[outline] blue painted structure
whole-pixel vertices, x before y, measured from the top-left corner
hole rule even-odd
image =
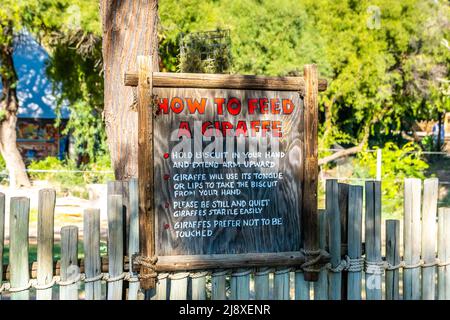
[[[53,90],[54,86],[48,78],[46,74],[46,67],[49,56],[45,49],[27,32],[22,32],[16,37],[13,58],[15,67],[19,80],[17,86],[17,96],[19,101],[18,120],[18,131],[25,126],[30,125],[31,128],[36,125],[37,131],[45,129],[46,125],[54,122],[56,118],[57,98],[58,90]],[[24,138],[19,136],[22,134],[18,132],[18,145],[22,152],[25,158],[32,159],[36,158],[36,152],[32,149],[48,146],[55,148],[52,143],[57,145],[57,157],[62,158],[67,148],[67,137],[59,137],[56,142],[55,139]],[[67,103],[61,107],[61,119],[63,119],[63,123],[69,118],[70,112]],[[41,132],[35,135],[40,136]]]

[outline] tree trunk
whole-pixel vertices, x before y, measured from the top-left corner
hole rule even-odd
[[[104,117],[109,148],[116,179],[126,180],[132,177],[137,177],[137,153],[138,149],[137,132],[137,110],[135,104],[136,88],[125,87],[123,77],[126,71],[137,70],[137,55],[153,55],[153,70],[159,70],[158,63],[158,0],[130,0],[126,1],[110,0],[100,0],[100,8],[102,18],[103,32],[104,95]]]
[[[5,161],[7,169],[9,173],[10,185],[12,188],[24,186],[26,187],[30,186],[30,182],[25,169],[26,169],[21,155],[17,148],[16,139],[16,127],[17,117],[15,113],[10,113],[5,120],[1,122],[0,129],[0,151]]]
[[[1,71],[2,91],[0,106],[1,115],[0,120],[0,152],[4,159],[9,175],[10,183],[10,187],[30,186],[30,182],[25,169],[26,169],[21,155],[17,147],[16,136],[16,130],[18,103],[16,92],[16,84],[18,80],[13,61],[13,29],[11,24],[2,27],[5,38],[10,40],[0,44],[0,64],[2,67]]]

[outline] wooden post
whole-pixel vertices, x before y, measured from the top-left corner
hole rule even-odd
[[[438,256],[441,264],[438,268],[438,300],[450,300],[450,265],[446,265],[450,260],[450,208],[439,208],[438,227],[438,235],[439,239],[438,244]]]
[[[304,249],[308,252],[313,252],[319,250],[318,235],[317,196],[318,180],[318,82],[318,75],[317,66],[313,64],[311,65],[305,65],[304,70],[305,91],[304,100],[304,134],[305,138],[303,162],[304,163],[303,182],[308,181],[302,184],[303,189],[302,202],[302,210],[301,214],[303,231],[302,229]],[[312,281],[317,281],[318,277],[318,272],[304,272],[305,280]]]
[[[29,198],[23,197],[12,197],[10,200],[10,250],[9,254],[10,264],[10,280],[11,288],[19,289],[27,286],[29,281],[29,266],[28,261],[29,245],[28,241],[29,221],[29,207],[30,205]],[[16,292],[11,292],[11,300],[29,300],[29,289]]]
[[[87,279],[91,279],[97,277],[101,274],[100,240],[100,209],[86,209],[84,212],[83,226],[84,224],[84,234],[83,238],[84,246],[84,254],[85,258],[84,263],[85,274]],[[102,300],[101,291],[101,280],[100,280],[85,283],[85,295],[87,300]]]
[[[205,271],[202,271],[193,273],[190,274],[191,282],[191,299],[194,300],[206,300],[206,280],[207,272]]]
[[[53,257],[54,235],[54,213],[56,197],[56,192],[52,189],[43,189],[39,191],[38,202],[38,219],[37,242],[38,242],[37,249],[37,284],[41,286],[47,285],[48,283],[52,282],[53,276]],[[52,300],[52,287],[46,289],[36,290],[36,296],[37,300]]]
[[[389,265],[394,266],[399,265],[400,261],[400,220],[386,220],[386,261]],[[400,300],[399,287],[399,269],[395,269],[386,271],[385,294],[386,300]]]
[[[436,259],[436,246],[437,238],[436,236],[437,232],[436,223],[437,211],[438,189],[438,178],[431,178],[424,181],[423,199],[422,218],[422,251],[421,255],[425,265],[422,268],[422,300],[434,300],[435,296],[435,284],[436,268],[434,264]]]
[[[129,181],[129,188],[128,186],[129,194],[129,229],[128,250],[128,254],[130,258],[135,254],[139,254],[139,197],[138,180],[134,178]],[[140,288],[139,282],[135,281],[129,281],[128,300],[137,300],[138,298],[139,286]],[[137,280],[137,275],[133,271],[131,264],[130,265],[130,274],[133,274]]]
[[[289,300],[290,298],[290,268],[280,268],[274,272],[274,299],[277,300]]]
[[[5,220],[5,197],[4,193],[0,193],[0,263],[1,261],[0,268],[0,284],[3,283],[3,261],[4,241]],[[0,301],[1,299],[1,293],[0,295]]]
[[[348,249],[348,257],[351,259],[361,259],[362,253],[361,247],[362,245],[362,216],[363,194],[363,186],[350,186],[348,192],[348,216],[347,225],[348,235],[347,239]],[[347,300],[361,300],[361,294],[362,290],[361,286],[362,276],[362,270],[359,271],[355,270],[348,270],[347,295]]]
[[[403,257],[406,267],[403,272],[403,300],[419,300],[421,295],[420,284],[420,269],[419,265],[420,261],[420,249],[421,235],[420,230],[421,196],[421,180],[414,178],[406,178],[404,184],[404,250]]]
[[[211,296],[212,300],[225,300],[226,298],[226,279],[227,271],[225,270],[215,270],[212,274],[211,279],[212,287],[212,291]]]
[[[124,254],[123,245],[123,210],[122,195],[108,195],[108,202],[107,210],[108,216],[108,249],[109,271],[109,276],[110,280],[119,277],[123,272],[123,252]],[[122,290],[123,280],[120,279],[115,281],[109,281],[108,284],[107,296],[108,300],[121,300],[123,292]]]
[[[325,269],[327,268],[323,268],[319,273],[319,277],[318,281],[314,283],[313,288],[314,286],[314,300],[328,300],[328,270]],[[328,228],[326,210],[319,210],[319,245],[321,249],[325,250],[327,244],[327,240]]]
[[[60,277],[61,281],[65,282],[65,281],[69,282],[78,278],[80,272],[78,264],[78,228],[75,226],[66,226],[61,228],[61,262]],[[78,282],[66,285],[60,285],[60,300],[78,300]]]
[[[235,270],[234,270],[231,276],[231,300],[249,300],[250,296],[250,276],[251,270],[249,269],[240,268]]]
[[[155,218],[153,196],[154,192],[153,151],[153,121],[152,98],[153,92],[152,75],[153,69],[152,60],[152,56],[138,56],[138,73],[139,77],[138,90],[138,153],[139,205],[140,243],[141,255],[152,258],[155,254]],[[144,289],[150,289],[155,287],[156,283],[156,278],[144,278],[151,272],[147,268],[141,267],[140,273],[141,277],[141,287]]]
[[[329,247],[331,258],[331,268],[338,268],[341,262],[341,229],[339,203],[338,185],[337,180],[331,179],[326,180],[326,207],[329,229]],[[328,295],[330,300],[341,300],[341,271],[334,272],[330,270],[329,275],[329,291]]]
[[[188,285],[189,273],[187,272],[176,272],[178,273],[171,274],[169,277],[171,281],[170,284],[170,300],[187,300]]]
[[[267,268],[257,268],[255,275],[254,281],[255,285],[255,299],[258,300],[268,300],[269,298],[269,280],[270,268],[266,267]]]
[[[381,181],[366,181],[365,185],[366,193],[365,234],[366,263],[374,264],[374,266],[382,263],[381,250]],[[366,295],[366,300],[382,300],[382,294],[381,282],[383,271],[376,267],[372,270],[366,269],[365,279]]]

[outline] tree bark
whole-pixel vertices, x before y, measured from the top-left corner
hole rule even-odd
[[[9,39],[0,44],[0,61],[1,69],[2,93],[0,105],[1,116],[0,117],[0,152],[4,159],[9,174],[10,186],[14,188],[24,186],[29,187],[30,183],[22,157],[17,147],[16,137],[16,130],[18,103],[16,92],[16,84],[18,80],[13,61],[13,29],[11,24],[2,27],[4,39]]]
[[[153,71],[159,71],[158,42],[158,0],[130,0],[126,1],[110,0],[100,0],[100,7],[103,29],[103,54],[104,76],[104,116],[109,149],[116,179],[127,180],[138,175],[137,162],[138,141],[137,136],[137,111],[135,103],[136,88],[126,87],[123,78],[126,71],[137,70],[137,55],[153,55]]]

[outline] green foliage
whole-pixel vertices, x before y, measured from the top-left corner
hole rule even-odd
[[[99,183],[105,183],[115,178],[112,172],[110,158],[106,155],[97,158],[97,161],[89,164],[78,167],[73,160],[60,160],[55,157],[48,157],[42,160],[34,161],[28,166],[30,177],[34,180],[47,180],[54,186],[63,192],[70,194],[87,197],[85,186],[88,184]]]
[[[247,0],[193,1],[189,0],[173,1],[160,1],[161,38],[160,51],[165,70],[176,71],[176,60],[179,35],[185,33],[217,29],[230,29],[233,61],[232,71],[238,73],[277,75],[300,73],[304,63],[317,63],[322,77],[329,78],[329,89],[321,95],[321,115],[326,117],[326,126],[321,128],[323,148],[338,143],[345,145],[354,145],[362,139],[367,126],[371,129],[371,136],[379,143],[397,138],[393,132],[410,130],[416,120],[436,119],[440,111],[450,110],[449,85],[444,81],[449,75],[450,50],[442,44],[442,39],[450,39],[450,11],[448,3],[423,0],[408,0],[397,2],[386,0],[368,1],[298,0]]]
[[[50,79],[57,83],[56,90],[58,90],[58,106],[69,103],[71,114],[64,133],[70,133],[75,139],[75,146],[78,154],[87,154],[91,161],[95,161],[97,157],[101,156],[107,152],[106,135],[102,117],[103,103],[103,82],[101,56],[101,39],[98,35],[100,28],[98,17],[93,14],[98,8],[92,5],[92,1],[82,0],[84,1],[68,1],[73,3],[65,9],[72,14],[63,14],[61,22],[61,31],[52,34],[49,38],[49,46],[51,58],[47,68],[47,73]],[[71,15],[76,22],[70,20]]]
[[[9,183],[9,179],[8,174],[6,168],[6,164],[2,156],[0,154],[0,184],[7,183],[7,184]]]
[[[181,35],[212,30],[230,30],[232,57],[231,72],[273,75],[300,74],[305,63],[317,63],[322,77],[329,79],[329,89],[320,96],[321,144],[323,148],[339,143],[345,147],[359,143],[369,127],[370,133],[369,146],[391,141],[403,143],[397,132],[410,130],[416,120],[433,120],[444,110],[450,110],[449,83],[450,50],[443,40],[450,38],[450,8],[448,3],[443,1],[415,0],[394,1],[386,0],[338,1],[328,0],[165,0],[159,2],[160,30],[160,53],[163,71],[177,71],[179,66],[193,57],[186,57],[180,62],[179,48]],[[69,126],[78,140],[78,145],[89,154],[92,159],[105,153],[106,148],[103,124],[101,119],[103,84],[101,72],[100,23],[97,2],[88,0],[48,0],[41,3],[52,4],[51,15],[42,19],[50,26],[59,25],[61,37],[48,43],[53,58],[49,68],[50,77],[61,85],[63,96],[70,104],[74,114]],[[79,23],[75,28],[67,20],[71,15],[68,10],[73,4],[81,8]],[[206,71],[212,69],[210,65],[198,67]],[[42,6],[34,4],[29,8],[36,8]]]
[[[383,215],[390,217],[400,217],[403,206],[403,182],[405,178],[414,178],[425,179],[425,171],[429,166],[423,159],[420,147],[413,143],[408,143],[400,148],[395,143],[390,142],[385,144],[382,150],[382,187]],[[364,152],[359,154],[354,164],[356,177],[366,178],[376,176],[376,152]]]

